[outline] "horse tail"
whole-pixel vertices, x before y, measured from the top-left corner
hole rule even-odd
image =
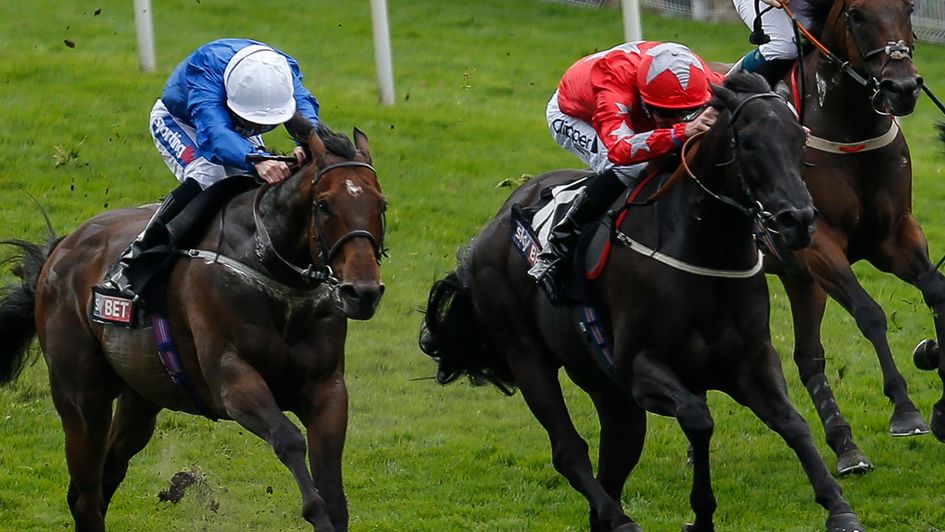
[[[46,247],[21,240],[10,240],[0,241],[1,245],[6,245],[19,249],[13,256],[3,260],[0,264],[12,263],[12,273],[21,280],[18,286],[5,286],[0,297],[0,385],[9,383],[16,379],[25,365],[28,351],[36,332],[34,309],[35,303],[35,290],[38,277],[49,255],[59,240],[52,236]]]
[[[507,362],[496,350],[490,346],[478,329],[470,291],[471,274],[469,270],[468,252],[466,260],[460,259],[460,266],[444,278],[435,282],[430,291],[419,341],[420,349],[438,363],[438,369],[435,379],[441,385],[449,384],[465,374],[473,385],[478,386],[491,383],[506,395],[512,395],[516,387],[515,379]]]

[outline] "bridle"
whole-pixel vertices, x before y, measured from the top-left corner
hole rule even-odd
[[[254,200],[253,213],[256,229],[255,240],[256,244],[255,249],[258,258],[264,262],[273,262],[298,275],[307,283],[325,283],[336,285],[340,282],[330,267],[330,263],[345,244],[357,238],[367,238],[374,249],[375,259],[380,265],[382,257],[387,257],[387,250],[384,246],[384,239],[386,231],[386,212],[381,212],[381,233],[379,237],[365,229],[355,229],[338,238],[330,247],[325,241],[322,223],[314,191],[322,177],[327,173],[340,168],[353,167],[369,168],[376,176],[376,171],[372,165],[358,161],[346,161],[326,166],[318,170],[312,178],[313,199],[311,208],[312,218],[312,225],[309,231],[311,239],[315,241],[319,251],[318,256],[321,266],[315,266],[313,262],[304,268],[297,266],[280,254],[273,245],[259,209],[262,197],[271,186],[264,184],[257,192]]]
[[[692,170],[689,165],[686,156],[692,142],[706,133],[702,131],[686,140],[680,152],[682,166],[688,176],[695,181],[706,194],[722,203],[732,207],[773,233],[778,231],[767,227],[774,215],[766,210],[760,201],[756,200],[741,171],[736,171],[742,188],[748,200],[748,206],[724,194],[716,192],[707,187]],[[737,157],[738,144],[735,132],[734,124],[746,104],[754,100],[772,98],[783,100],[787,106],[786,100],[779,94],[772,92],[754,94],[742,100],[731,113],[729,121],[729,150],[732,155],[726,162],[716,164],[717,167],[729,166],[734,163]]]
[[[762,203],[756,199],[740,168],[735,168],[741,188],[747,199],[747,205],[729,196],[714,191],[707,187],[692,170],[688,163],[686,155],[691,143],[706,133],[702,132],[687,139],[680,151],[681,164],[687,175],[698,184],[701,189],[710,197],[737,210],[752,221],[754,237],[763,248],[767,249],[776,259],[783,262],[783,258],[778,250],[780,246],[776,244],[772,235],[776,235],[780,232],[771,226],[775,215],[766,209]],[[729,142],[728,149],[731,154],[727,161],[714,165],[719,168],[731,165],[737,160],[738,144],[734,125],[739,115],[748,103],[756,100],[774,98],[781,100],[787,105],[787,101],[779,94],[771,92],[753,94],[741,101],[731,113],[729,121]]]
[[[836,4],[828,16],[828,21],[824,27],[837,27],[839,17],[843,15],[846,32],[850,37],[856,49],[867,75],[860,74],[849,60],[842,60],[823,44],[806,28],[799,22],[796,16],[786,3],[781,5],[793,22],[795,29],[801,33],[823,54],[825,58],[856,82],[867,89],[872,91],[870,98],[871,106],[876,113],[882,115],[891,114],[881,110],[877,106],[877,98],[881,95],[880,81],[869,65],[869,60],[878,55],[883,54],[887,56],[880,68],[880,74],[891,61],[912,60],[914,55],[914,45],[908,46],[904,39],[888,42],[883,46],[864,52],[857,33],[851,24],[849,8],[846,0],[842,0]],[[800,39],[795,38],[798,48],[799,65],[803,66],[803,52]]]

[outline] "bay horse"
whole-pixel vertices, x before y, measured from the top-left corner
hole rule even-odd
[[[383,248],[385,199],[371,161],[367,137],[356,128],[353,141],[324,127],[307,125],[303,130],[311,160],[281,184],[239,194],[208,224],[195,249],[202,252],[176,261],[166,288],[169,327],[196,399],[174,383],[158,357],[151,328],[130,329],[93,322],[88,315],[92,287],[100,281],[117,256],[140,231],[153,212],[153,207],[109,211],[93,218],[67,236],[44,247],[21,241],[12,241],[20,250],[17,272],[23,282],[0,302],[0,383],[15,379],[34,334],[38,338],[48,368],[52,398],[62,421],[70,482],[67,499],[77,530],[103,531],[109,502],[128,471],[129,460],[149,443],[159,410],[167,409],[234,421],[268,442],[295,478],[302,497],[302,516],[320,532],[347,530],[348,512],[343,488],[341,460],[347,421],[347,392],[343,375],[347,319],[370,320],[384,292],[379,266]],[[305,427],[305,436],[282,411],[292,411]]]
[[[741,74],[714,88],[719,119],[685,159],[697,179],[685,179],[680,168],[660,190],[661,198],[649,206],[633,206],[618,227],[618,240],[603,271],[587,288],[590,304],[599,311],[603,333],[612,341],[612,368],[596,362],[575,322],[576,308],[552,306],[542,290],[527,276],[528,260],[511,243],[516,232],[512,218],[516,205],[533,206],[544,188],[586,177],[587,170],[559,170],[529,180],[512,194],[497,215],[461,253],[458,268],[431,286],[419,347],[438,363],[437,381],[444,385],[466,374],[474,384],[492,383],[509,393],[519,388],[528,407],[550,436],[553,466],[589,502],[591,530],[641,531],[640,526],[624,513],[620,501],[625,481],[640,458],[646,431],[646,411],[675,418],[693,447],[693,477],[689,500],[696,519],[684,529],[693,532],[712,530],[716,502],[709,475],[709,445],[714,423],[705,400],[708,389],[721,390],[750,409],[785,440],[797,455],[813,487],[816,501],[829,511],[828,531],[864,530],[815,447],[808,425],[789,401],[778,355],[770,341],[768,290],[752,228],[761,209],[766,224],[792,249],[808,245],[816,213],[799,174],[805,133],[785,102],[756,74]],[[557,378],[562,366],[573,381],[591,397],[601,423],[598,476],[594,476],[586,444],[573,425]],[[653,198],[656,179],[650,179],[643,190]]]
[[[883,391],[893,404],[889,431],[896,436],[923,434],[930,429],[908,395],[906,382],[897,368],[887,338],[887,320],[883,310],[862,287],[850,266],[860,259],[917,287],[933,314],[935,333],[939,340],[945,338],[945,279],[929,259],[927,242],[917,219],[912,214],[912,180],[910,152],[895,118],[913,112],[923,83],[912,60],[914,40],[910,17],[913,3],[908,0],[835,0],[826,18],[821,40],[826,51],[816,50],[807,55],[786,81],[804,89],[795,93],[795,102],[812,134],[804,155],[803,178],[820,215],[811,246],[796,253],[790,270],[770,260],[767,270],[780,276],[791,304],[795,335],[794,357],[802,381],[814,403],[825,430],[827,442],[837,456],[836,468],[841,475],[867,471],[874,466],[853,441],[851,427],[841,414],[825,372],[827,358],[820,334],[828,294],[852,315],[859,330],[872,345],[878,357],[883,376]],[[945,399],[935,406],[932,428],[938,438],[945,440]],[[929,349],[938,351],[934,341]]]

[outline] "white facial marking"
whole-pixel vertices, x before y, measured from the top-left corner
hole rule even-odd
[[[363,191],[362,187],[356,184],[352,181],[350,179],[346,179],[345,182],[346,188],[349,194],[355,197],[360,195]]]

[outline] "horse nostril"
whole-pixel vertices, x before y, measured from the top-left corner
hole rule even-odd
[[[380,299],[384,292],[385,288],[383,284],[365,283],[344,283],[339,287],[340,294],[343,298],[354,301],[375,300]]]
[[[888,79],[881,81],[879,86],[881,90],[890,94],[899,95],[906,95],[906,96],[914,94],[921,88],[923,82],[922,78],[910,78],[903,80],[894,80]]]

